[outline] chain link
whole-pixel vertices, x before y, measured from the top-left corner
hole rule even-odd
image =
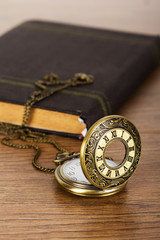
[[[79,153],[70,153],[53,140],[51,139],[44,133],[33,131],[27,128],[26,127],[30,117],[30,112],[33,105],[38,102],[48,97],[57,92],[61,91],[66,88],[70,87],[74,87],[78,85],[83,85],[93,83],[93,76],[82,73],[78,73],[73,76],[73,78],[64,81],[60,80],[58,75],[52,73],[49,75],[44,76],[42,80],[38,80],[35,84],[40,90],[33,92],[29,98],[24,106],[24,112],[23,116],[22,125],[20,126],[12,124],[0,122],[0,133],[8,136],[4,137],[1,141],[5,146],[21,149],[34,149],[36,153],[35,154],[32,163],[36,169],[41,171],[50,173],[54,173],[55,169],[53,168],[46,168],[38,164],[38,160],[41,153],[41,148],[33,143],[43,143],[50,144],[58,150],[57,157],[54,161],[58,164],[60,164],[64,161],[72,158],[79,155]],[[16,140],[21,140],[28,143],[30,144],[17,144],[13,142]]]

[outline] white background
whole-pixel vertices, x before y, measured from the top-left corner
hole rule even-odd
[[[54,21],[59,22],[68,23],[101,28],[117,30],[121,30],[129,32],[145,33],[150,34],[160,34],[160,0],[0,0],[0,35],[6,32],[17,25],[24,21],[33,19]]]

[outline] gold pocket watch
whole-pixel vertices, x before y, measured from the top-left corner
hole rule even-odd
[[[140,158],[141,150],[141,142],[140,137],[138,131],[134,125],[130,121],[125,118],[121,116],[115,115],[111,115],[103,118],[99,120],[90,128],[85,137],[82,143],[80,151],[80,158],[76,158],[65,162],[57,167],[55,172],[55,176],[59,184],[67,191],[74,194],[82,196],[91,197],[99,197],[108,196],[117,193],[123,189],[127,183],[129,178],[131,177],[137,166]],[[125,152],[124,156],[119,163],[116,163],[113,158],[106,156],[106,152],[110,145],[115,142],[120,142],[124,146]]]

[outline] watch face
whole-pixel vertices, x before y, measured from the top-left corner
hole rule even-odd
[[[83,173],[81,166],[80,159],[78,158],[76,159],[75,159],[65,162],[66,163],[62,165],[61,169],[61,173],[63,177],[67,180],[70,180],[76,183],[85,184],[91,185],[92,184],[88,181]]]
[[[101,119],[93,125],[87,134],[83,141],[80,155],[82,168],[85,175],[89,182],[98,188],[105,189],[112,186],[117,186],[126,182],[136,169],[140,157],[141,149],[141,143],[139,134],[137,130],[133,124],[129,121],[123,117],[119,116],[108,116]],[[120,142],[124,146],[125,152],[123,158],[119,152],[119,163],[111,164],[106,161],[106,155],[107,149],[115,142]],[[114,162],[114,159],[111,160]]]

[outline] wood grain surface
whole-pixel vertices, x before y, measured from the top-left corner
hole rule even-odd
[[[0,145],[0,239],[3,240],[7,239],[11,240],[52,239],[112,239],[118,240],[125,239],[129,240],[142,239],[160,239],[160,189],[159,185],[160,179],[160,69],[158,69],[146,80],[119,111],[118,113],[130,119],[136,125],[140,132],[142,140],[143,151],[140,163],[134,175],[130,180],[124,191],[116,195],[103,198],[90,198],[74,196],[61,189],[56,180],[53,174],[48,174],[40,172],[34,169],[31,164],[32,158],[34,154],[32,150],[19,150]],[[70,151],[78,151],[81,144],[80,140],[55,136],[50,136]],[[57,152],[50,145],[42,145],[43,153],[39,162],[46,166],[52,166],[52,160]]]

